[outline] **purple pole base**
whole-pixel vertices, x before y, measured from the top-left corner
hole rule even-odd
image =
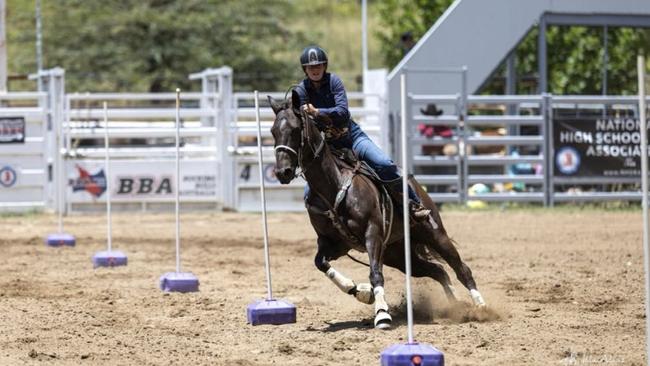
[[[160,279],[160,287],[162,291],[167,292],[179,292],[183,293],[190,292],[197,292],[199,289],[199,281],[197,277],[193,274],[189,272],[169,272],[162,275]]]
[[[270,300],[257,300],[247,306],[247,316],[248,322],[252,325],[270,324],[277,325],[292,323],[296,323],[296,306],[284,300],[278,300],[272,299]]]
[[[95,268],[100,267],[106,267],[123,266],[127,265],[127,256],[123,252],[119,251],[102,251],[95,253],[92,259],[94,269]]]
[[[431,345],[419,343],[415,342],[416,343],[399,344],[388,347],[381,354],[381,366],[444,366],[444,354]]]
[[[76,242],[75,238],[73,235],[65,233],[56,233],[48,235],[45,241],[46,245],[53,247],[68,246],[75,246]]]

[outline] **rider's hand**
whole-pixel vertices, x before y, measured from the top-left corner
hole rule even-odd
[[[308,114],[313,117],[317,117],[319,113],[319,110],[309,103],[305,104],[304,104],[302,108]]]

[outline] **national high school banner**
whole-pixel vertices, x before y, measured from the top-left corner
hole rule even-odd
[[[641,173],[640,123],[638,119],[628,118],[607,118],[586,117],[580,118],[555,119],[553,124],[554,166],[554,175],[561,177],[640,177]]]

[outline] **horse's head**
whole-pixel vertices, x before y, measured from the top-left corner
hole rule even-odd
[[[300,116],[300,99],[296,91],[292,89],[292,94],[290,98],[282,102],[275,101],[272,97],[268,97],[269,102],[276,116],[271,131],[274,138],[275,144],[274,148],[276,161],[275,171],[276,176],[282,184],[287,184],[295,178],[296,169],[300,163],[300,157],[303,141],[303,122]]]

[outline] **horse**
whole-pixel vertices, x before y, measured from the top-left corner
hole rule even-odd
[[[333,150],[329,147],[314,120],[301,110],[298,93],[293,89],[291,96],[280,103],[269,96],[268,101],[275,114],[275,118],[271,131],[274,141],[275,165],[274,172],[281,184],[289,184],[297,175],[297,167],[310,187],[310,194],[305,201],[311,223],[317,235],[317,252],[314,259],[315,266],[329,278],[339,289],[366,304],[374,304],[374,326],[378,329],[390,328],[392,320],[385,297],[383,270],[383,264],[405,272],[403,222],[398,215],[392,215],[392,203],[386,187],[365,174],[360,174],[359,164],[352,166],[341,165]],[[430,277],[441,284],[449,301],[454,303],[457,299],[449,277],[438,258],[444,259],[455,272],[458,279],[470,292],[471,298],[476,306],[485,306],[485,302],[477,288],[470,268],[463,262],[452,240],[447,234],[436,205],[412,176],[410,183],[426,207],[432,212],[425,222],[414,223],[411,236],[412,277]],[[369,283],[357,284],[332,267],[329,262],[348,254],[351,249],[368,253]]]

